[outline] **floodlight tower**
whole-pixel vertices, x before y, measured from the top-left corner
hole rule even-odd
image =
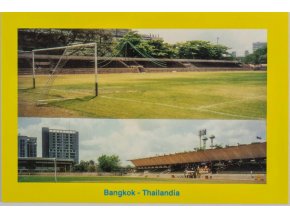
[[[33,79],[33,89],[35,89],[35,62],[34,51],[32,51],[32,65]]]
[[[200,130],[199,131],[200,144],[200,148],[201,150],[202,142],[201,144],[202,136],[205,136],[206,134],[206,129],[202,129]]]
[[[199,130],[199,134],[200,142],[200,147],[199,147],[201,150],[201,144],[202,132],[203,131]]]
[[[216,138],[214,137],[216,136],[212,135],[209,137],[211,141],[211,146],[209,147],[213,148],[214,147],[213,142],[213,140]]]
[[[206,141],[209,139],[205,136],[204,135],[202,139],[203,141],[203,148],[205,151],[206,147]]]
[[[98,96],[98,88],[99,90],[98,85],[98,64],[97,51],[98,47],[97,49],[97,43],[93,43],[95,52],[94,53],[94,58],[95,70],[94,74],[95,72],[95,96]]]

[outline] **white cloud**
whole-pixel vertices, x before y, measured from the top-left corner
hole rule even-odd
[[[245,143],[250,143],[256,140],[256,136],[261,136],[264,140],[266,136],[266,121],[244,121],[210,120],[160,120],[156,119],[152,120],[124,119],[117,120],[111,119],[73,119],[69,118],[65,119],[45,118],[19,118],[19,134],[37,137],[38,143],[38,156],[41,156],[41,128],[45,126],[50,128],[71,129],[79,131],[80,141],[80,160],[95,160],[103,154],[111,155],[114,154],[119,155],[123,165],[130,164],[126,160],[159,154],[180,152],[192,150],[199,145],[198,129],[206,128],[209,135],[213,134],[216,136],[215,143],[226,145],[226,144],[233,145]]]

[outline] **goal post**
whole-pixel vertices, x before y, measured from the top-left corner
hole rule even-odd
[[[98,66],[97,51],[97,43],[94,43],[95,49],[95,55],[94,53],[95,57],[94,55],[95,61],[95,96],[98,96]]]
[[[98,70],[97,47],[97,43],[85,43],[81,44],[77,44],[73,45],[32,50],[31,54],[32,62],[32,86],[37,96],[36,99],[38,104],[44,104],[53,101],[88,97],[89,96],[98,96]]]
[[[34,59],[35,61],[34,56],[34,51],[32,51],[32,66],[33,80],[33,87],[35,90],[35,66]]]

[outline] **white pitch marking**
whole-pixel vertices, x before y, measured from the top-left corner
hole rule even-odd
[[[202,106],[198,107],[198,109],[210,108],[211,107],[225,104],[229,104],[238,102],[245,101],[251,99],[257,99],[263,97],[265,97],[265,95],[259,95],[261,96],[257,96],[247,97],[243,99],[231,101],[228,101],[214,104]]]
[[[228,113],[215,111],[206,109],[201,109],[201,111],[207,112],[211,112],[217,114],[230,116],[235,117],[237,117],[249,119],[255,119],[262,120],[262,118],[253,117],[249,116],[239,115]]]
[[[134,100],[133,99],[129,99],[114,97],[105,96],[101,96],[99,97],[105,98],[118,100],[125,101],[133,102],[137,103],[141,103],[155,105],[163,106],[178,109],[190,110],[194,111],[209,112],[222,115],[227,115],[227,116],[243,118],[252,119],[262,119],[260,118],[240,115],[227,113],[210,110],[206,109],[194,108],[190,108],[178,106],[166,104],[150,102]]]

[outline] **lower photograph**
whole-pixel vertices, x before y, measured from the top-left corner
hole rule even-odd
[[[157,183],[181,183],[202,184],[207,183],[220,184],[234,183],[241,184],[267,184],[266,120],[191,120],[125,119],[83,119],[61,118],[19,118],[18,120],[18,182],[23,183],[41,182],[52,183]]]

